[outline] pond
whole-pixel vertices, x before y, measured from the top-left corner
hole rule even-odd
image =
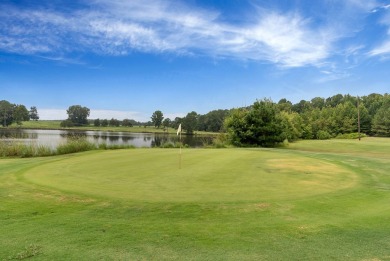
[[[54,148],[61,144],[65,143],[72,138],[84,138],[91,142],[96,144],[119,145],[129,145],[137,147],[159,147],[163,144],[168,143],[174,143],[179,141],[179,137],[175,134],[151,133],[110,132],[106,131],[86,131],[64,130],[40,130],[18,129],[0,129],[0,140],[13,141],[19,141],[32,144],[48,146]],[[201,147],[212,142],[213,136],[182,135],[182,143],[191,147]]]

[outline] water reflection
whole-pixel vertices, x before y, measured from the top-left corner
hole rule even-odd
[[[54,148],[61,144],[65,143],[69,140],[77,138],[82,138],[96,144],[117,145],[123,145],[139,147],[159,147],[165,144],[170,143],[174,144],[179,142],[179,138],[175,135],[162,134],[142,133],[115,132],[97,131],[86,131],[52,130],[34,130],[12,129],[0,129],[0,139],[5,140],[15,140],[22,141],[26,143],[34,143],[40,145],[48,146]],[[203,137],[196,136],[183,136],[182,139],[183,144],[193,147],[201,147],[208,144],[211,144],[212,140],[212,136]]]

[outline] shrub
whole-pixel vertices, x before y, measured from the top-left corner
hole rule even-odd
[[[349,133],[347,134],[341,134],[337,135],[336,139],[358,139],[359,137],[359,133]],[[367,137],[367,135],[363,133],[360,133],[360,137],[362,138]]]
[[[322,140],[324,140],[332,138],[332,135],[330,134],[326,131],[321,130],[317,132],[317,139]]]

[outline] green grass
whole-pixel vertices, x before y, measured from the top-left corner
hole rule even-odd
[[[94,151],[52,157],[23,159],[0,159],[0,260],[266,260],[390,260],[390,139],[364,139],[360,142],[352,140],[308,141],[291,144],[289,149],[183,149],[181,170],[177,150],[155,149],[144,149],[105,151]]]

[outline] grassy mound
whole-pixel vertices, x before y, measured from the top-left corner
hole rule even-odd
[[[152,202],[220,202],[253,201],[305,197],[312,195],[330,192],[352,186],[356,183],[357,177],[352,171],[331,163],[315,159],[272,151],[240,149],[210,150],[212,149],[185,150],[182,159],[182,168],[179,170],[179,162],[178,151],[159,149],[139,149],[123,151],[109,151],[102,153],[90,153],[57,161],[37,167],[27,172],[25,176],[30,182],[74,193],[103,197]]]

